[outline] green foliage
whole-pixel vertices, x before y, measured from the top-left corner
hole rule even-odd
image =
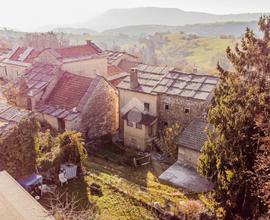
[[[67,131],[58,136],[58,143],[60,148],[60,152],[62,160],[63,163],[68,162],[75,163],[77,164],[83,162],[86,158],[87,160],[87,153],[85,147],[84,149],[84,144],[81,133],[80,133],[73,131],[69,132]]]
[[[234,68],[234,72],[230,72],[218,66],[220,77],[220,83],[215,92],[215,97],[212,105],[209,111],[208,120],[214,127],[213,131],[208,131],[208,140],[203,148],[203,152],[199,169],[206,176],[216,185],[215,198],[220,205],[225,211],[226,218],[233,218],[237,215],[243,217],[253,217],[256,212],[256,205],[257,199],[252,194],[251,186],[248,182],[249,177],[248,172],[252,171],[258,147],[258,142],[254,135],[258,134],[259,130],[256,125],[255,118],[260,112],[269,110],[269,100],[268,102],[269,88],[266,82],[266,78],[270,73],[270,42],[269,38],[270,34],[270,22],[269,18],[261,18],[259,22],[260,29],[263,33],[262,39],[256,37],[251,30],[247,29],[240,46],[236,44],[235,50],[227,49],[227,56]]]
[[[162,151],[169,156],[173,157],[177,157],[177,153],[178,147],[176,143],[176,139],[178,136],[181,130],[181,127],[177,122],[170,127],[164,129],[160,137],[161,142],[161,146],[160,146]]]
[[[259,212],[267,214],[268,218],[270,217],[270,131],[269,118],[269,114],[261,113],[256,119],[257,124],[261,131],[258,135],[257,139],[259,142],[259,148],[257,153],[255,162],[254,167],[254,171],[250,173],[251,180],[250,181],[254,195],[260,199],[260,204],[258,204]]]
[[[47,129],[44,133],[40,132],[37,137],[35,141],[35,149],[38,155],[37,160],[37,165],[40,171],[46,171],[53,167],[57,169],[59,168],[61,163],[69,162],[79,164],[87,158],[87,154],[81,134],[75,131],[67,131],[61,134],[54,136],[51,134],[51,130]]]
[[[0,170],[4,169],[8,171],[14,178],[20,178],[31,173],[35,171],[36,167],[36,156],[34,147],[35,139],[36,135],[38,134],[39,126],[38,122],[30,119],[26,119],[21,121],[18,125],[9,131],[5,134],[1,136],[0,143]]]

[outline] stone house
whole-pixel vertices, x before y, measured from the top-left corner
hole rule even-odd
[[[192,167],[197,168],[198,162],[199,162],[199,158],[201,155],[201,151],[204,144],[207,140],[207,129],[211,129],[211,126],[205,121],[201,119],[194,119],[180,134],[176,142],[178,146],[178,160],[182,162],[192,166]]]
[[[215,87],[218,82],[218,78],[213,76],[181,72],[171,67],[166,67],[152,66],[143,64],[139,64],[117,87],[119,91],[120,135],[124,140],[124,144],[128,146],[134,146],[141,150],[146,150],[158,136],[160,130],[177,122],[184,127],[195,118],[200,116],[206,113],[208,105],[212,98]],[[148,125],[143,121],[147,119]]]
[[[42,50],[37,58],[36,56],[35,62],[44,63],[54,64],[60,66],[63,71],[66,71],[83,76],[89,77],[93,77],[97,74],[105,76],[107,72],[107,59],[106,55],[102,54],[102,50],[95,45],[92,41],[87,41],[86,45],[79,45],[53,49],[50,48]]]
[[[52,127],[60,131],[67,130],[77,130],[91,137],[101,136],[108,133],[114,133],[118,128],[118,94],[116,89],[102,76],[97,75],[92,78],[79,75],[64,71],[58,65],[43,63],[35,63],[30,69],[26,71],[22,78],[18,81],[19,91],[16,102],[18,106],[29,109],[35,112],[40,120],[48,122]]]
[[[0,78],[2,78],[6,80],[11,80],[11,81],[16,79],[23,74],[25,70],[31,66],[34,61],[35,58],[39,55],[40,51],[34,49],[29,47],[15,47],[8,53],[4,55],[0,63]]]
[[[40,103],[37,110],[42,120],[49,122],[56,130],[76,130],[80,131],[88,137],[93,138],[114,133],[118,127],[118,95],[116,90],[112,87],[110,83],[101,76],[97,76],[92,78],[81,76],[67,72],[64,73],[52,91],[44,100],[44,102]]]
[[[184,188],[189,191],[199,193],[205,192],[209,191],[213,189],[213,184],[207,180],[204,176],[200,175],[197,171],[197,167],[201,153],[202,148],[204,144],[207,140],[207,129],[212,129],[212,126],[211,126],[203,120],[198,118],[192,120],[179,136],[176,142],[178,146],[178,160],[158,177],[161,180],[167,182],[178,187]]]
[[[118,51],[107,50],[103,53],[107,56],[108,64],[107,70],[107,74],[106,78],[114,85],[117,86],[125,77],[129,75],[132,68],[136,66],[140,63],[140,58],[126,52]]]

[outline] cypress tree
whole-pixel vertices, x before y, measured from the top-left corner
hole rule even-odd
[[[218,65],[218,69],[220,77],[220,82],[215,92],[213,103],[209,110],[208,121],[213,125],[214,129],[208,132],[208,139],[203,148],[203,152],[200,163],[199,170],[215,184],[215,188],[214,197],[220,206],[224,208],[225,213],[225,218],[232,219],[238,216],[244,218],[252,218],[257,213],[256,206],[258,199],[253,195],[249,179],[249,172],[253,171],[256,154],[259,145],[255,135],[259,133],[260,129],[256,126],[255,117],[262,112],[269,111],[269,87],[267,82],[270,75],[270,17],[261,17],[258,23],[260,29],[262,33],[262,37],[257,37],[248,27],[239,45],[237,43],[233,51],[229,46],[226,51],[227,56],[233,67],[232,71],[226,70]]]

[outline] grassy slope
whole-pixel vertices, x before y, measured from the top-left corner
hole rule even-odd
[[[91,156],[85,165],[89,173],[84,177],[84,181],[76,180],[71,181],[68,186],[68,191],[77,194],[82,200],[82,204],[88,202],[96,204],[100,214],[100,218],[106,220],[119,220],[158,219],[158,217],[153,210],[150,210],[138,203],[138,199],[148,203],[159,202],[163,207],[167,200],[176,203],[188,199],[181,190],[166,185],[159,182],[153,169],[151,166],[143,167],[136,169],[128,166],[120,165],[92,156]],[[96,183],[102,186],[102,190],[103,196],[99,197],[100,196],[91,195],[88,188],[92,183]],[[125,193],[118,192],[118,189]]]
[[[179,33],[172,33],[168,34],[163,34],[164,42],[157,44],[154,55],[157,59],[158,63],[168,65],[176,66],[180,68],[184,71],[192,71],[195,66],[199,72],[204,72],[212,74],[216,74],[216,65],[218,61],[227,63],[225,53],[226,48],[235,44],[236,40],[232,38],[229,39],[217,37],[210,37],[212,38],[205,37],[189,38],[188,35]],[[133,47],[134,43],[131,44],[127,43],[120,46],[124,50],[129,50]],[[136,43],[137,48],[147,47],[145,43]]]
[[[216,68],[215,64],[219,61],[218,58],[224,54],[226,49],[229,45],[233,45],[234,40],[230,39],[210,38],[201,38],[197,40],[198,46],[199,47],[192,48],[192,55],[185,57],[186,61],[192,65],[193,64],[204,71],[212,73],[214,73]]]

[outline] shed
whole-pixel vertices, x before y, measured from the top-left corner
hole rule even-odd
[[[194,119],[184,130],[178,137],[176,142],[178,146],[178,160],[185,162],[191,165],[196,168],[197,166],[198,161],[201,154],[201,149],[206,141],[207,139],[207,131],[206,133],[207,128],[213,127],[206,122],[201,119]]]

